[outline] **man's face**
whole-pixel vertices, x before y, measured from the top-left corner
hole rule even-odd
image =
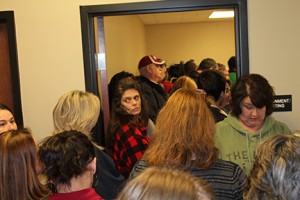
[[[152,76],[152,80],[158,83],[159,82],[161,82],[165,77],[166,73],[166,69],[165,65],[160,65],[152,64],[150,65],[150,69]]]

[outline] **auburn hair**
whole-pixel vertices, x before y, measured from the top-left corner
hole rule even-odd
[[[19,129],[17,130],[12,130],[5,132],[0,135],[0,199],[5,200],[26,200],[24,199],[37,200],[44,199],[48,197],[50,193],[46,186],[41,184],[38,179],[38,174],[36,168],[38,166],[37,153],[37,148],[34,140],[31,133],[28,129]]]
[[[148,162],[149,165],[171,167],[181,169],[187,169],[194,166],[194,167],[207,168],[211,166],[218,157],[218,149],[214,147],[215,121],[201,93],[195,90],[182,88],[173,93],[159,113],[156,123],[153,140],[150,144],[144,155],[144,159]]]

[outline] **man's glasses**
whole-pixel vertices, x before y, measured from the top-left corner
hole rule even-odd
[[[164,65],[153,64],[158,68],[162,69],[166,68],[166,65],[162,64]]]

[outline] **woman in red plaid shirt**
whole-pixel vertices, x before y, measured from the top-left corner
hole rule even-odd
[[[147,126],[149,118],[146,103],[141,94],[141,90],[138,82],[131,78],[124,78],[119,81],[114,94],[112,105],[111,117],[110,120],[107,133],[106,142],[107,151],[113,159],[116,167],[123,176],[127,178],[129,175],[135,163],[141,158],[149,143],[149,138],[147,132]]]

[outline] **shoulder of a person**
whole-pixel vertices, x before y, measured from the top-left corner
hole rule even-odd
[[[219,159],[216,161],[216,165],[221,165],[224,170],[228,172],[226,173],[232,173],[232,175],[239,176],[240,176],[244,177],[245,175],[241,167],[237,164],[230,161],[222,160],[223,159]]]
[[[148,86],[147,81],[145,78],[141,78],[140,80],[139,78],[138,84],[139,82],[140,86]]]
[[[143,132],[141,131],[146,130],[146,126],[142,126],[141,124],[138,124],[134,122],[130,122],[127,124],[125,124],[121,126],[122,131],[125,132]]]
[[[239,167],[239,165],[230,161],[219,159],[217,160],[216,160],[215,164],[218,165],[226,166],[233,169],[233,168],[238,167]]]
[[[147,86],[145,85],[149,86],[149,84],[153,83],[147,78],[142,76],[138,79],[138,83],[142,86],[142,85],[145,86],[143,85]]]
[[[143,156],[139,161],[139,164],[148,166],[148,163],[144,158]]]
[[[137,164],[136,162],[134,169],[135,167],[135,170],[139,172],[148,167],[149,166],[147,161],[142,157],[141,159],[137,161]]]
[[[137,161],[132,169],[132,170],[129,177],[131,179],[135,178],[135,177],[141,173],[144,169],[148,168],[148,164],[146,160],[143,159],[143,156],[141,159]]]
[[[124,125],[122,126],[126,126],[122,128],[122,133],[120,132],[118,133],[121,138],[122,138],[121,141],[126,141],[128,142],[135,139],[140,138],[145,138],[143,137],[147,136],[147,129],[148,128],[144,127],[143,128],[130,123],[130,124]]]
[[[153,86],[152,88],[150,84],[149,86],[149,84],[145,82],[141,82],[140,84],[142,92],[144,93],[142,94],[149,95],[153,93]]]
[[[276,120],[273,116],[269,116],[265,119],[269,121],[267,122],[272,124],[272,126],[274,126],[276,130],[281,131],[283,131],[283,133],[291,133],[291,131],[287,125],[288,124],[286,124],[283,122]]]
[[[116,131],[117,134],[120,135],[121,135],[128,132],[132,132],[132,129],[133,131],[135,127],[134,127],[129,123],[125,124],[124,124],[119,127]]]
[[[232,116],[228,115],[225,119],[224,117],[224,120],[220,121],[221,122],[216,123],[216,129],[219,130],[217,129],[222,129],[226,127],[231,127],[229,123],[229,121],[230,121]]]
[[[231,114],[228,114],[224,121],[223,120],[225,126],[226,125],[230,125],[230,126],[234,125],[239,124],[239,121],[237,117]]]
[[[106,162],[104,163],[109,162],[113,162],[112,158],[105,152],[102,150],[96,147],[94,148],[95,150],[97,161],[99,161],[103,163]]]
[[[102,152],[104,151],[96,146],[94,146],[94,147],[96,154],[102,155],[106,155],[106,153],[104,152]]]

